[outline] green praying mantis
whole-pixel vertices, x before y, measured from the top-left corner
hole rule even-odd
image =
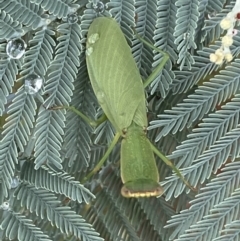
[[[137,198],[142,197],[159,196],[164,192],[159,183],[159,174],[154,156],[154,153],[162,159],[167,165],[171,166],[176,173],[190,189],[191,187],[183,177],[178,169],[150,142],[147,136],[146,129],[148,124],[146,110],[144,89],[156,76],[161,70],[169,58],[167,54],[151,45],[143,39],[140,39],[146,44],[163,54],[163,59],[158,67],[152,73],[147,80],[143,83],[138,69],[126,40],[118,24],[114,19],[106,17],[98,17],[91,23],[88,33],[86,47],[86,55],[87,67],[90,79],[93,89],[98,101],[106,116],[116,130],[115,136],[107,151],[95,168],[86,178],[86,180],[100,169],[103,163],[107,158],[120,137],[122,137],[121,144],[120,162],[121,178],[124,185],[120,191],[123,196],[128,198],[133,197]],[[86,121],[92,123],[86,116],[75,110]]]

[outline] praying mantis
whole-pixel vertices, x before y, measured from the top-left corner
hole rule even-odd
[[[123,185],[121,193],[124,197],[131,198],[158,196],[162,195],[164,191],[159,182],[159,174],[154,156],[154,153],[162,159],[167,165],[171,166],[176,173],[183,181],[186,185],[190,187],[188,183],[183,177],[180,172],[148,139],[146,129],[148,124],[146,110],[144,89],[157,75],[161,70],[169,58],[165,52],[150,45],[149,43],[142,39],[143,42],[162,54],[163,58],[160,64],[152,73],[143,84],[139,71],[132,55],[131,50],[118,24],[113,18],[105,17],[99,17],[94,20],[90,26],[87,37],[86,50],[86,59],[88,72],[93,89],[99,103],[109,121],[111,122],[116,131],[114,138],[107,151],[100,161],[91,173],[87,176],[85,180],[90,176],[98,171],[111,152],[121,136],[121,144],[120,163],[121,177]],[[89,122],[87,117],[80,113],[84,120]]]

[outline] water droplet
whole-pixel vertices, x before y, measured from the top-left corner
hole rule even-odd
[[[28,46],[26,44],[22,39],[18,38],[19,39],[15,39],[8,41],[6,48],[6,52],[9,57],[13,59],[19,59],[24,55],[26,47]]]
[[[105,6],[103,2],[99,1],[97,2],[92,4],[93,9],[98,13],[103,13],[105,10]]]
[[[183,35],[183,39],[189,39],[190,37],[190,33],[186,32],[188,33],[184,33]]]
[[[11,184],[11,188],[13,188],[13,189],[17,187],[20,183],[20,180],[18,176],[14,177],[13,178]]]
[[[96,94],[96,96],[98,100],[99,104],[104,104],[105,102],[105,96],[104,92],[100,91]]]
[[[99,34],[97,33],[93,33],[95,34],[91,34],[88,38],[88,42],[91,44],[94,44],[99,38]]]
[[[72,13],[67,15],[67,20],[69,24],[73,24],[77,22],[78,20],[78,15],[76,13]]]
[[[9,210],[10,208],[9,202],[3,202],[1,206],[0,207],[4,210]]]
[[[214,9],[213,11],[208,13],[208,19],[210,19],[214,17],[216,17],[217,13]]]
[[[25,89],[27,93],[33,95],[31,94],[36,94],[41,88],[43,83],[43,79],[39,76],[35,74],[32,74],[28,75],[25,79]]]
[[[90,56],[93,52],[93,48],[92,47],[88,47],[86,50],[86,55]]]

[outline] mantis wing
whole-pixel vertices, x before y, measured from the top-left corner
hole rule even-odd
[[[89,29],[87,45],[87,63],[88,71],[93,88],[98,100],[106,115],[117,131],[121,131],[125,128],[129,127],[133,120],[140,126],[147,126],[147,122],[145,102],[145,97],[143,85],[139,72],[126,40],[117,22],[111,18],[103,17],[99,17],[94,20]]]

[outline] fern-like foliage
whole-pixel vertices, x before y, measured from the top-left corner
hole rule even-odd
[[[74,78],[76,78],[77,67],[79,66],[80,44],[79,33],[80,33],[78,25],[75,24],[71,26],[66,23],[61,25],[60,25],[58,30],[61,35],[58,38],[59,43],[56,47],[55,58],[49,66],[49,75],[45,87],[45,91],[48,95],[41,112],[39,114],[36,126],[37,126],[36,133],[42,133],[40,138],[37,139],[36,144],[36,149],[38,149],[38,153],[35,160],[37,169],[43,162],[47,161],[51,165],[55,166],[62,169],[60,155],[57,151],[52,151],[52,146],[54,142],[56,146],[54,150],[60,150],[61,148],[62,138],[65,118],[64,116],[65,110],[51,111],[44,109],[55,105],[60,106],[64,106],[68,105],[71,99],[72,91],[74,87],[72,83]],[[46,127],[46,122],[50,122],[51,126],[49,130]]]
[[[59,18],[66,17],[69,12],[68,12],[70,7],[71,8],[78,7],[73,4],[74,0],[58,0],[54,2],[49,1],[45,0],[31,0],[31,3],[33,3],[37,5],[40,5],[42,9],[46,10],[44,11],[49,11],[49,13],[53,14],[53,15],[58,17]]]
[[[221,75],[217,75],[216,77],[211,79],[211,82],[206,82],[204,86],[199,86],[199,89],[195,91],[195,94],[189,96],[183,103],[179,103],[177,106],[172,108],[172,110],[166,110],[165,113],[167,114],[159,115],[160,121],[153,121],[151,128],[163,127],[156,139],[157,140],[171,132],[174,134],[179,130],[181,131],[185,126],[190,127],[197,119],[202,119],[204,115],[215,108],[216,106],[230,98],[233,94],[234,95],[239,88],[239,76],[238,69],[240,65],[240,62],[237,58],[236,62],[231,63],[231,65],[227,66],[226,70],[222,70]]]
[[[84,200],[87,204],[89,201],[89,197],[94,198],[93,194],[77,181],[66,173],[62,172],[56,174],[56,173],[51,171],[47,168],[43,166],[39,171],[34,170],[32,163],[29,163],[25,162],[22,173],[21,180],[25,180],[24,181],[33,185],[38,188],[44,188],[44,189],[52,191],[56,193],[64,194],[64,195],[72,200],[77,201],[80,203]],[[53,183],[57,183],[57,185],[52,185]]]
[[[90,153],[89,155],[90,150],[91,140],[90,135],[92,128],[73,112],[69,111],[66,117],[66,129],[64,143],[64,147],[66,151],[65,153],[65,157],[68,163],[68,166],[72,166],[75,161],[78,160],[80,165],[82,165],[81,169],[77,168],[76,171],[84,169],[83,167],[88,165],[89,159]],[[94,102],[92,102],[94,98],[93,92],[89,90],[89,85],[87,82],[88,79],[85,72],[86,64],[82,62],[78,75],[79,81],[76,81],[75,84],[74,94],[71,103],[71,105],[75,106],[78,110],[82,110],[94,119],[96,112],[96,107],[94,107]]]
[[[149,1],[145,0],[55,0],[0,0],[0,240],[42,240],[129,241],[167,241],[171,240],[192,241],[218,241],[239,240],[240,220],[239,216],[240,200],[239,182],[240,178],[240,123],[240,97],[239,74],[240,34],[234,30],[233,44],[229,47],[234,59],[219,66],[209,61],[209,56],[222,46],[221,38],[226,34],[221,28],[220,22],[235,6],[237,0],[153,0]],[[118,22],[126,38],[144,82],[152,72],[162,62],[162,55],[140,41],[136,36],[135,31],[154,46],[167,52],[170,58],[162,70],[146,89],[147,114],[150,123],[148,135],[151,140],[177,166],[186,180],[194,187],[195,191],[189,190],[178,176],[157,157],[156,161],[160,176],[160,183],[164,189],[164,194],[158,198],[127,199],[121,196],[122,182],[120,172],[120,142],[116,145],[102,169],[87,179],[85,178],[94,168],[105,153],[115,134],[115,130],[109,121],[102,123],[96,128],[91,127],[77,115],[66,108],[71,105],[92,119],[98,119],[103,113],[94,94],[89,80],[85,58],[86,37],[90,25],[95,18],[100,16],[112,17]],[[7,41],[22,37],[27,46],[24,55],[19,59],[14,59],[6,53]],[[31,74],[37,75],[42,81],[42,87],[34,95],[26,91],[25,82]],[[239,30],[237,24],[234,29]]]
[[[24,56],[24,60],[23,69],[21,72],[22,77],[23,76],[27,76],[32,73],[36,73],[40,76],[45,76],[48,67],[53,57],[53,46],[55,46],[55,42],[53,38],[54,33],[52,30],[48,29],[43,29],[41,30],[36,32],[34,38],[29,41],[29,45],[31,46]]]
[[[14,21],[11,15],[7,14],[8,13],[0,9],[0,19],[1,27],[0,36],[0,40],[9,39],[13,38],[20,35],[23,31],[21,27],[22,27],[20,23],[18,21]]]
[[[181,144],[175,152],[174,152],[168,157],[172,159],[179,158],[178,163],[179,166],[187,166],[192,163],[192,161],[198,157],[200,153],[202,153],[208,147],[215,143],[220,137],[225,135],[229,130],[236,128],[239,122],[239,107],[240,103],[239,94],[225,105],[223,105],[221,110],[220,110],[215,113],[209,114],[209,117],[202,119],[203,123],[199,123],[199,128],[193,129],[193,133],[188,135],[188,139]]]
[[[18,21],[22,23],[28,27],[35,29],[38,27],[42,20],[41,16],[43,13],[43,9],[27,0],[13,1],[7,1],[1,0],[0,3],[0,8],[12,16],[15,21]]]
[[[175,2],[177,7],[178,7],[177,14],[177,18],[175,30],[174,34],[175,38],[175,43],[178,47],[177,49],[179,52],[179,58],[177,62],[180,64],[180,68],[181,70],[185,64],[188,68],[191,68],[191,66],[194,62],[194,60],[190,52],[191,51],[196,48],[196,44],[194,40],[195,32],[195,28],[196,28],[199,15],[198,8],[199,2],[198,0],[194,0],[184,1],[179,0]]]
[[[49,237],[45,234],[37,227],[33,224],[32,220],[28,219],[22,215],[18,213],[14,212],[8,212],[8,213],[4,220],[1,224],[1,228],[5,230],[4,235],[10,239],[14,239],[17,238],[18,240],[25,241],[35,240],[39,241],[41,240],[46,241],[50,241]]]
[[[0,46],[0,53],[2,57],[1,62],[0,76],[1,80],[1,87],[0,92],[1,92],[0,111],[1,115],[2,115],[5,109],[5,105],[7,102],[7,98],[12,91],[12,88],[16,79],[16,75],[18,72],[18,67],[16,61],[9,60],[7,57],[6,52],[6,44],[4,43],[3,42]]]
[[[47,219],[65,234],[69,235],[73,234],[80,239],[91,240],[102,240],[96,236],[99,236],[93,229],[90,236],[85,229],[87,228],[91,229],[91,226],[85,222],[81,216],[77,214],[73,211],[67,206],[61,206],[61,203],[53,193],[47,191],[45,187],[37,189],[35,185],[23,184],[25,185],[21,185],[15,193],[16,198],[22,200],[21,205],[25,207],[31,211],[29,212],[34,212],[43,219]]]
[[[224,234],[216,238],[217,241],[226,241],[230,239],[235,240],[233,241],[238,240],[239,234],[239,220],[236,220],[230,223],[225,225],[227,227],[222,231],[225,232]]]
[[[36,105],[34,98],[30,95],[26,95],[23,87],[17,94],[9,108],[9,115],[7,118],[7,123],[4,130],[2,134],[4,136],[0,143],[1,153],[0,159],[1,167],[1,176],[0,180],[1,184],[1,200],[2,202],[8,193],[7,189],[11,188],[12,175],[14,175],[15,167],[18,161],[18,152],[17,148],[19,148],[23,153],[24,149],[24,145],[26,145],[29,139],[30,131],[33,126],[34,117],[35,113]]]
[[[179,232],[184,237],[183,230],[191,230],[190,233],[196,228],[197,222],[204,223],[205,219],[217,218],[217,216],[213,214],[219,212],[221,203],[228,203],[228,200],[230,200],[229,204],[225,204],[228,210],[225,210],[226,216],[228,211],[231,212],[231,209],[235,204],[238,205],[239,200],[238,198],[234,199],[236,197],[234,193],[238,191],[238,183],[235,181],[239,179],[239,159],[237,162],[226,165],[222,170],[222,172],[217,177],[213,179],[211,183],[207,184],[196,197],[196,199],[190,202],[191,208],[182,212],[178,215],[176,215],[176,219],[171,220],[167,226],[168,227],[174,227],[174,231],[171,238],[172,240]],[[208,223],[208,226],[203,226],[202,231],[202,235],[196,235],[196,240],[200,240],[204,234],[204,230],[207,232],[210,223],[214,225],[213,219]],[[220,230],[217,232],[215,232],[215,228],[219,228],[223,226],[218,225],[212,230],[211,230],[210,234],[215,236],[211,238],[217,238]],[[236,219],[232,213],[228,220],[225,220],[227,224],[232,221]],[[233,198],[229,197],[232,192],[234,195]],[[234,200],[234,205],[230,204],[231,200]],[[219,208],[218,212],[216,210]],[[208,211],[211,210],[211,213]],[[214,211],[214,207],[216,208]]]

